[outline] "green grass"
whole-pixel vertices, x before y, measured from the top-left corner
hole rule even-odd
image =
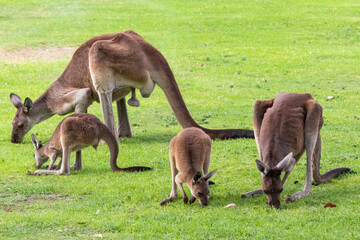
[[[272,98],[279,92],[309,92],[323,106],[325,122],[322,131],[322,172],[342,166],[359,171],[360,132],[360,27],[359,2],[354,0],[338,1],[219,1],[120,1],[0,1],[0,53],[12,53],[7,57],[0,56],[0,114],[2,121],[0,128],[0,239],[98,239],[99,233],[106,239],[359,239],[360,179],[359,175],[344,175],[325,184],[313,188],[313,194],[290,204],[282,203],[282,208],[278,210],[267,207],[265,196],[241,200],[240,194],[260,187],[260,176],[253,161],[258,157],[255,141],[251,139],[213,141],[211,169],[218,168],[211,191],[210,206],[184,205],[180,199],[164,207],[158,206],[159,202],[169,195],[171,188],[171,175],[168,154],[169,141],[182,129],[176,122],[164,95],[158,86],[148,100],[140,98],[141,108],[128,108],[134,138],[121,140],[118,161],[120,166],[144,165],[153,167],[153,171],[138,173],[112,173],[108,162],[109,154],[106,145],[101,145],[97,151],[91,148],[83,150],[84,171],[72,171],[70,176],[28,176],[25,171],[34,170],[33,149],[29,133],[22,144],[10,144],[11,123],[16,111],[9,99],[10,92],[36,100],[48,86],[60,76],[70,60],[70,55],[55,57],[50,54],[45,58],[18,59],[17,53],[35,53],[35,49],[51,49],[78,46],[93,36],[130,29],[136,31],[163,53],[172,68],[188,108],[195,120],[209,128],[252,128],[252,110],[255,100]],[[303,158],[288,179],[282,197],[302,189],[305,181],[305,162]],[[54,129],[63,117],[55,116],[31,129],[44,142],[48,141]],[[102,118],[100,104],[94,103],[88,111]],[[322,208],[327,201],[336,204],[337,208]],[[229,203],[237,203],[234,209],[222,208]]]

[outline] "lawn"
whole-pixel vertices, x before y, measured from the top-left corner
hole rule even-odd
[[[360,2],[355,0],[335,1],[240,1],[236,0],[218,1],[171,1],[167,0],[133,1],[32,1],[28,0],[12,1],[1,0],[0,5],[0,87],[1,115],[0,136],[0,239],[138,239],[360,239],[360,176],[353,174],[345,174],[325,184],[313,187],[313,194],[289,204],[282,201],[281,210],[267,207],[265,195],[249,199],[241,199],[241,194],[260,187],[261,177],[255,166],[255,159],[259,157],[254,139],[213,140],[210,170],[219,169],[212,179],[216,184],[211,186],[210,206],[201,207],[197,201],[191,205],[183,205],[181,198],[163,207],[159,206],[160,201],[169,196],[171,188],[171,175],[168,150],[170,140],[181,130],[161,89],[157,86],[149,99],[139,97],[140,108],[127,107],[134,138],[120,140],[118,162],[121,167],[136,165],[150,166],[154,170],[137,173],[113,173],[109,165],[109,152],[106,145],[99,146],[98,151],[88,148],[83,150],[83,171],[71,171],[70,176],[26,176],[27,170],[35,170],[30,133],[36,133],[39,140],[47,143],[55,128],[64,116],[55,116],[35,126],[20,144],[10,143],[12,123],[16,110],[9,100],[10,92],[35,100],[62,74],[77,47],[87,40],[98,35],[132,29],[161,51],[170,64],[184,99],[193,118],[201,125],[208,128],[252,128],[252,113],[255,100],[273,98],[279,92],[309,92],[323,107],[324,125],[321,131],[322,141],[321,173],[343,165],[359,172],[360,137]],[[306,165],[304,156],[299,162],[285,185],[282,198],[302,189],[304,185]],[[100,104],[95,102],[88,111],[102,119]],[[329,202],[336,204],[336,208],[323,208]],[[235,203],[237,208],[223,208],[229,203]]]

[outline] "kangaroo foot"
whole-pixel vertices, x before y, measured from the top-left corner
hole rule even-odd
[[[38,170],[36,171],[28,171],[27,174],[30,175],[68,175],[71,173],[69,172],[64,172],[52,170]]]
[[[162,206],[166,205],[167,203],[174,200],[176,198],[172,197],[168,197],[170,198],[167,198],[162,201],[161,201],[159,205]]]
[[[263,193],[262,189],[257,189],[246,193],[242,195],[241,194],[241,198],[253,197],[258,196],[262,194],[263,194]]]
[[[292,202],[304,196],[307,196],[311,194],[311,191],[297,191],[299,192],[294,193],[296,194],[290,195],[285,199],[286,203]]]

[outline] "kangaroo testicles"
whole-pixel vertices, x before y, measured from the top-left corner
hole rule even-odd
[[[185,204],[192,203],[198,198],[200,205],[206,206],[210,197],[210,193],[208,183],[208,179],[214,175],[217,170],[208,173],[210,162],[211,147],[212,143],[211,138],[200,129],[192,127],[193,128],[186,128],[171,140],[170,145],[169,153],[172,177],[172,190],[169,197],[162,201],[159,205],[164,205],[178,197],[177,186],[180,188],[183,196],[183,201]],[[183,188],[183,183],[187,183],[193,197],[189,200]]]

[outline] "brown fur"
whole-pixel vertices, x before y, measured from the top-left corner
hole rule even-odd
[[[114,118],[111,106],[112,101],[117,101],[120,137],[132,137],[124,97],[136,88],[140,90],[143,97],[149,97],[156,83],[163,90],[177,119],[183,128],[195,126],[201,128],[213,138],[225,138],[254,137],[253,131],[238,129],[213,130],[200,127],[192,118],[183,100],[172,72],[166,60],[158,50],[133,31],[129,30],[122,32],[102,35],[92,38],[80,46],[74,54],[69,64],[58,80],[53,83],[34,103],[28,98],[30,106],[29,111],[25,111],[20,97],[14,94],[10,95],[11,101],[18,109],[13,122],[13,128],[11,142],[21,142],[28,131],[36,124],[56,114],[62,115],[72,112],[86,112],[88,107],[94,101],[100,101],[104,116],[105,123],[117,137]],[[139,102],[132,98],[129,105],[138,106]]]
[[[39,168],[50,158],[51,162],[47,170],[38,170],[34,172],[29,171],[28,173],[36,175],[49,174],[70,174],[70,154],[74,151],[79,151],[83,148],[90,146],[93,146],[96,150],[101,139],[104,140],[108,145],[110,152],[110,165],[113,171],[139,171],[148,170],[151,168],[142,167],[118,168],[116,161],[118,154],[118,145],[116,139],[108,128],[94,115],[83,113],[78,113],[66,117],[57,127],[48,143],[44,146],[36,139],[35,135],[30,136],[36,149],[34,157],[35,157],[35,166]],[[51,170],[58,156],[62,158],[61,162],[55,170]]]
[[[288,197],[287,202],[303,197],[312,193],[311,180],[311,175],[316,183],[323,183],[351,169],[345,168],[338,168],[321,175],[319,171],[320,166],[321,148],[320,130],[323,124],[322,107],[314,100],[310,94],[280,93],[273,99],[257,101],[254,108],[254,116],[253,121],[255,137],[260,157],[260,161],[256,161],[257,168],[262,174],[262,189],[252,191],[243,195],[243,197],[248,197],[265,193],[270,206],[280,207],[280,194],[287,178],[302,155],[306,151],[307,162],[306,183],[303,191],[300,191]],[[280,176],[284,170],[285,174],[282,180]]]
[[[216,170],[209,173],[208,172],[210,161],[211,146],[212,144],[211,138],[200,129],[192,127],[183,129],[180,133],[171,140],[169,154],[171,166],[172,178],[172,190],[169,197],[161,202],[160,205],[165,205],[170,201],[178,197],[177,190],[177,186],[179,187],[182,193],[184,203],[193,203],[197,198],[201,205],[207,205],[210,195],[208,184],[208,179],[215,174]],[[186,183],[190,189],[193,196],[189,201],[187,196],[183,188],[182,183]],[[177,174],[179,170],[181,172]],[[204,177],[202,174],[204,171]]]

